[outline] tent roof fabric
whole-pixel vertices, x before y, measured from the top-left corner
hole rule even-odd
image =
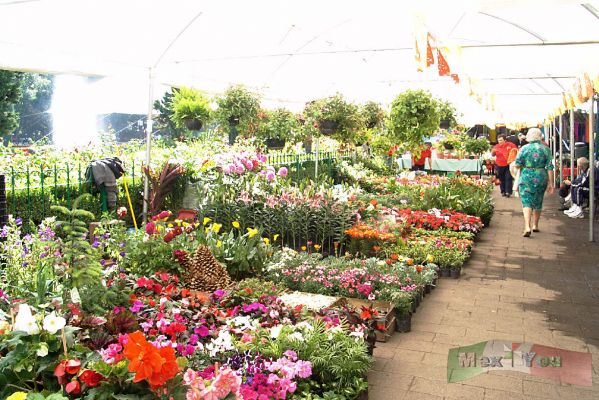
[[[222,92],[229,84],[242,83],[262,93],[268,105],[282,105],[297,110],[307,101],[338,92],[355,101],[375,100],[387,104],[399,93],[408,88],[423,88],[450,100],[469,116],[480,119],[483,109],[469,97],[464,84],[455,85],[449,77],[438,77],[435,66],[423,73],[416,72],[414,32],[419,23],[444,44],[462,46],[462,56],[450,66],[458,73],[478,79],[484,92],[496,94],[497,113],[486,117],[507,121],[540,121],[559,104],[562,92],[568,89],[582,72],[599,70],[599,1],[582,4],[570,1],[425,1],[410,5],[391,0],[374,0],[367,3],[357,0],[257,0],[253,1],[143,0],[0,0],[0,68],[44,72],[120,77],[129,80],[148,80],[151,69],[158,83],[172,85],[188,85],[214,93]]]

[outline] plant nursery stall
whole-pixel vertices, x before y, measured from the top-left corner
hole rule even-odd
[[[400,171],[390,157],[395,148],[420,153],[425,138],[433,135],[448,112],[438,98],[450,99],[469,121],[545,123],[549,139],[555,142],[554,109],[559,111],[565,89],[589,81],[587,96],[564,108],[584,107],[597,88],[598,5],[565,1],[533,2],[524,6],[515,1],[424,2],[416,7],[391,1],[284,2],[280,1],[0,1],[0,68],[48,73],[73,73],[99,78],[143,82],[147,85],[148,117],[146,141],[124,145],[111,143],[74,152],[45,147],[28,156],[3,146],[0,160],[15,171],[5,185],[10,217],[0,230],[0,397],[10,399],[367,399],[368,374],[376,342],[408,331],[422,301],[444,279],[458,279],[480,232],[493,222],[492,182],[484,176],[456,173],[449,176]],[[125,175],[116,181],[116,204],[102,209],[78,167],[55,168],[68,160],[84,164],[116,154],[126,163]],[[186,132],[207,130],[200,139],[152,143],[153,122]],[[162,111],[154,111],[160,85],[175,86]],[[464,152],[479,156],[489,144],[473,140]],[[281,152],[285,142],[298,144],[296,151]]]

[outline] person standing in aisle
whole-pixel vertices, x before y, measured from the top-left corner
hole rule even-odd
[[[508,157],[510,150],[517,149],[516,145],[505,140],[505,135],[498,135],[498,144],[493,147],[492,153],[496,158],[496,171],[497,177],[500,181],[500,188],[502,196],[507,197],[511,197],[513,190],[512,188],[513,184],[512,177],[509,170]]]
[[[539,128],[530,128],[525,139],[530,144],[523,146],[515,162],[516,166],[521,169],[519,181],[518,190],[522,202],[524,221],[524,228],[523,237],[530,237],[532,232],[539,232],[538,226],[542,208],[545,190],[552,195],[554,188],[554,182],[551,152],[548,147],[541,143],[542,134]]]
[[[425,168],[426,160],[428,159],[429,170],[432,170],[432,153],[431,149],[432,145],[430,142],[426,142],[424,147],[421,151],[419,158],[413,157],[412,161],[413,165],[413,170],[415,171],[419,170],[424,172]]]

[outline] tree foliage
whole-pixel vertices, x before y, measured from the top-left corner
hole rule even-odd
[[[48,135],[52,130],[52,119],[51,114],[47,112],[51,106],[54,84],[54,77],[51,75],[46,75],[31,73],[24,73],[21,86],[22,94],[22,98],[19,104],[15,108],[20,115],[19,125],[13,136],[12,141],[16,143],[26,143],[39,140]]]
[[[11,135],[19,124],[19,115],[15,108],[16,105],[20,102],[22,94],[21,86],[23,78],[23,74],[19,72],[0,70],[0,137],[3,137]]]

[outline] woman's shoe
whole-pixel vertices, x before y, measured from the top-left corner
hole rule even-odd
[[[530,237],[531,235],[531,231],[529,230],[525,230],[523,233],[523,237]]]
[[[539,229],[537,227],[533,227],[532,230],[532,232],[539,232]]]

